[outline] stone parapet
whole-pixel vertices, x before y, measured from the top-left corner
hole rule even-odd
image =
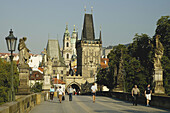
[[[161,108],[170,109],[170,96],[160,96],[152,95],[150,105],[153,106]],[[100,92],[95,93],[100,96],[105,96],[119,99],[125,101],[127,101],[132,102],[132,98],[131,93],[115,92],[104,91]],[[146,105],[146,97],[145,99],[144,95],[140,95],[138,99],[138,103],[141,104]],[[87,93],[83,93],[86,95],[91,95],[91,93],[89,92]]]
[[[39,104],[44,101],[48,99],[49,98],[45,96],[47,96],[47,92],[42,92],[44,93],[36,93],[29,95],[22,95],[22,96],[20,95],[15,97],[17,98],[15,102],[9,102],[1,105],[0,108],[0,113],[28,113],[35,105]]]

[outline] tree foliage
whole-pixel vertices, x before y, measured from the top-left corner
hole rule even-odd
[[[5,60],[0,59],[0,104],[1,104],[8,101],[8,97],[10,88],[11,87],[10,84],[11,86],[10,78],[11,80],[10,75],[10,70],[11,66],[10,62],[6,62]],[[13,85],[14,83],[14,89],[16,93],[17,91],[17,90],[19,83],[19,76],[16,63],[14,62],[13,66],[14,70],[13,68],[14,73],[14,77],[13,81],[14,79]]]
[[[115,46],[109,54],[108,56],[109,60],[109,69],[107,70],[105,74],[103,70],[100,79],[99,84],[106,84],[101,80],[104,79],[108,83],[109,81],[110,85],[112,85],[110,89],[115,87],[116,85],[116,81],[115,74],[118,73],[120,61],[121,54],[121,50],[123,50],[123,61],[124,59],[123,66],[126,73],[124,74],[126,90],[131,92],[131,89],[136,83],[141,90],[143,92],[147,84],[149,84],[153,85],[154,63],[154,59],[155,37],[156,35],[160,35],[162,37],[158,40],[160,40],[164,47],[164,55],[162,59],[163,74],[165,91],[166,91],[166,94],[170,95],[170,16],[162,16],[157,22],[157,27],[155,32],[155,36],[153,36],[153,38],[150,37],[146,34],[140,34],[142,35],[136,34],[134,37],[133,42],[126,47],[122,45]],[[98,75],[101,75],[99,74],[101,71],[99,71]],[[117,68],[114,67],[116,66]]]

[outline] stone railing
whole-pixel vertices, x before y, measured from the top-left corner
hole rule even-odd
[[[35,105],[39,104],[44,101],[48,99],[48,96],[46,92],[42,92],[44,93],[36,93],[28,95],[23,96],[25,95],[16,96],[16,98],[17,98],[15,102],[9,102],[1,105],[0,108],[0,113],[28,113]]]
[[[153,106],[161,108],[170,109],[170,96],[160,96],[152,95],[150,105]],[[116,92],[112,92],[104,91],[102,92],[97,92],[96,94],[99,96],[105,96],[119,99],[125,101],[133,102],[132,101],[132,97],[131,93]],[[141,94],[138,99],[138,103],[144,105],[146,105],[146,97],[145,99],[144,95]],[[89,91],[88,93],[84,93],[84,95],[91,95],[91,94]]]

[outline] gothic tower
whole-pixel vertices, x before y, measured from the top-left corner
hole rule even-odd
[[[100,33],[99,39],[95,39],[95,35],[93,21],[93,15],[91,14],[85,14],[84,19],[84,23],[82,33],[81,40],[77,40],[76,42],[77,58],[77,70],[78,76],[80,73],[80,76],[90,83],[94,82],[95,80],[95,75],[97,72],[97,67],[99,66],[100,62],[100,56],[102,44],[101,35],[101,30]]]

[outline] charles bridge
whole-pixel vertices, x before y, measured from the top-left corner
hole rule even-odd
[[[6,103],[0,106],[0,113],[51,113],[89,113],[98,112],[111,113],[134,112],[138,113],[149,112],[158,112],[156,113],[170,112],[170,97],[168,96],[156,96],[152,95],[151,106],[152,107],[146,107],[145,104],[145,98],[142,94],[139,98],[139,105],[137,106],[133,106],[131,102],[132,100],[131,95],[130,93],[112,92],[97,92],[96,101],[94,104],[92,101],[92,96],[90,96],[90,93],[87,93],[80,95],[73,96],[73,101],[68,101],[68,97],[66,94],[66,98],[64,102],[63,100],[60,104],[56,95],[56,93],[53,101],[49,101],[49,96],[48,92],[43,92],[41,93],[36,93],[28,95],[23,95],[17,96],[16,94],[16,101]]]

